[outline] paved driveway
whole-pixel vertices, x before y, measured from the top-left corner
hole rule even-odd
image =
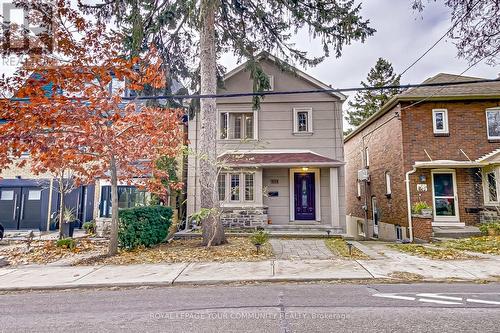
[[[323,239],[280,239],[272,238],[270,242],[273,248],[273,251],[277,259],[292,260],[319,259],[331,259],[335,257],[331,251],[326,247]]]

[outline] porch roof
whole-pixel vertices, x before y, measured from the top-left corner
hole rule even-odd
[[[252,150],[250,151],[229,151],[219,156],[219,161],[220,161],[229,166],[250,167],[332,167],[336,167],[344,165],[344,162],[326,157],[310,151],[285,151],[264,151]]]
[[[413,164],[415,168],[426,168],[430,169],[435,168],[477,168],[485,166],[485,164],[480,162],[472,161],[465,161],[445,160],[436,160],[432,161],[417,161]]]

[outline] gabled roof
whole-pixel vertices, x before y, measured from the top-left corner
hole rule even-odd
[[[348,135],[344,139],[345,143],[359,132],[396,106],[399,102],[404,101],[410,102],[423,100],[428,101],[442,101],[465,100],[500,99],[500,81],[493,82],[473,83],[461,85],[443,86],[417,87],[409,89],[400,94],[394,96],[375,113],[356,128]],[[466,82],[480,80],[484,80],[484,78],[474,77],[443,73],[440,73],[422,82],[422,84],[433,83],[458,82]]]
[[[332,89],[332,87],[318,80],[306,73],[291,65],[287,64],[297,76],[317,87],[323,89]],[[280,62],[286,63],[282,60],[266,52],[261,52],[256,56],[256,60],[259,61],[265,59],[267,59],[275,63]],[[224,80],[226,80],[245,69],[247,62],[242,63],[224,75]],[[328,92],[326,93],[338,98],[342,101],[346,101],[347,96],[339,92]]]

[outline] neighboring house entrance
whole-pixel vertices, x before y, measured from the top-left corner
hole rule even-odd
[[[434,222],[459,222],[457,196],[456,177],[454,171],[432,171],[433,194]]]
[[[375,196],[374,195],[371,199],[372,207],[373,227],[373,235],[374,237],[378,237],[379,231],[379,221],[380,219],[378,207],[377,200]]]
[[[294,200],[295,204],[295,220],[315,220],[316,218],[315,211],[316,213],[315,192],[315,173],[294,173],[294,192],[295,196]]]
[[[42,215],[42,203],[41,196],[42,190],[37,187],[15,187],[11,188],[0,188],[0,224],[2,224],[5,229],[39,229],[41,225]]]

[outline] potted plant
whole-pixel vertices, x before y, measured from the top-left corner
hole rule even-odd
[[[95,234],[96,230],[96,224],[94,220],[91,221],[90,221],[83,223],[83,226],[82,226],[86,233],[86,234],[91,235]]]
[[[415,214],[421,215],[425,217],[432,217],[433,211],[432,207],[429,205],[424,201],[418,201],[420,202],[416,202],[412,207],[412,212]]]
[[[269,237],[269,233],[263,230],[258,230],[251,235],[250,240],[254,245],[256,248],[258,253],[262,245],[263,245],[268,242]]]
[[[71,209],[67,207],[65,207],[63,211],[63,223],[62,227],[63,231],[63,236],[66,237],[73,237],[75,222],[76,224],[76,218],[74,213],[74,209]]]

